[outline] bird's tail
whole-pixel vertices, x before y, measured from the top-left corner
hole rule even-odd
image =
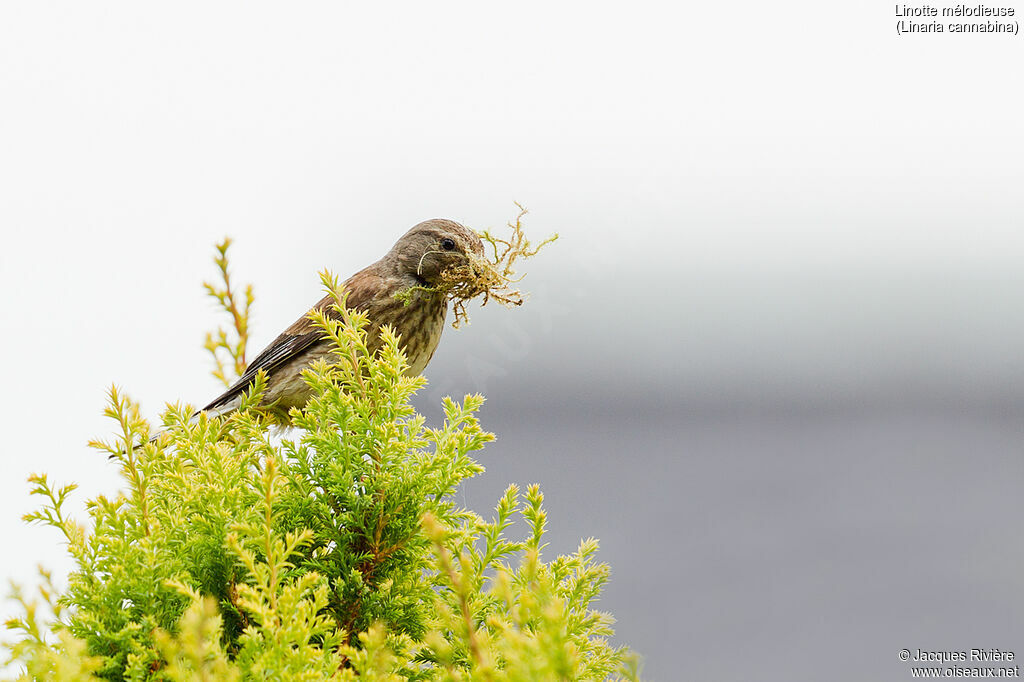
[[[197,411],[189,418],[189,423],[195,423],[203,413],[211,418],[222,417],[228,416],[234,412],[239,408],[241,401],[241,396],[238,396],[216,407],[208,407],[202,410]],[[167,428],[161,428],[150,438],[144,441],[140,440],[133,443],[131,449],[136,450],[140,449],[146,445],[157,441],[167,432]],[[124,448],[119,451],[108,456],[108,459],[115,459],[128,454],[128,448]]]

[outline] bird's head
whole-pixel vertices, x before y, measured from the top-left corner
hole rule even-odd
[[[474,231],[454,221],[443,219],[433,219],[417,224],[397,241],[387,256],[394,259],[402,275],[415,279],[423,287],[436,287],[442,280],[442,273],[459,268],[469,267],[475,269],[474,264],[482,261],[484,257],[484,247],[479,235]]]
[[[517,259],[532,257],[545,245],[557,239],[557,233],[533,247],[523,234],[521,219],[527,210],[517,204],[520,210],[514,222],[508,223],[513,233],[507,238],[501,238],[486,231],[479,234],[451,220],[435,219],[418,224],[405,234],[378,265],[390,275],[401,277],[409,284],[394,294],[408,306],[420,294],[445,298],[453,307],[455,328],[467,319],[465,305],[470,300],[481,296],[481,306],[493,299],[506,306],[522,305],[523,296],[514,286],[520,279],[514,268]],[[484,241],[490,245],[485,252]]]

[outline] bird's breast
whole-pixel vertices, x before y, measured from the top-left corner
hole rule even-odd
[[[416,297],[407,305],[403,305],[396,310],[393,325],[401,338],[401,342],[409,364],[407,375],[414,376],[422,373],[435,352],[443,330],[447,306],[447,301],[443,296],[433,295],[421,295]]]

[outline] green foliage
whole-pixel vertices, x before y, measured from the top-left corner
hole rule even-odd
[[[217,329],[216,334],[207,333],[204,346],[212,355],[215,365],[212,374],[228,387],[232,383],[231,370],[235,377],[240,376],[246,368],[246,351],[248,339],[249,312],[254,299],[252,284],[245,286],[244,294],[240,294],[232,287],[228,264],[227,252],[232,242],[231,238],[225,238],[222,242],[216,245],[217,255],[214,260],[223,284],[202,283],[204,288],[209,296],[216,300],[219,307],[229,315],[231,320],[231,326],[227,331],[222,327]],[[223,355],[227,355],[227,360],[223,359]]]
[[[113,457],[124,479],[124,491],[112,499],[101,495],[87,501],[88,527],[76,524],[64,511],[74,485],[56,486],[44,475],[32,476],[32,493],[43,498],[41,508],[25,519],[58,528],[76,565],[60,595],[45,574],[37,599],[15,592],[24,615],[7,623],[21,638],[3,647],[25,680],[582,680],[636,678],[634,656],[607,643],[612,618],[591,608],[608,576],[607,566],[595,562],[596,541],[584,541],[575,555],[541,560],[546,519],[539,490],[531,486],[524,496],[512,485],[500,500],[490,523],[453,502],[458,484],[484,470],[471,456],[494,437],[481,429],[475,414],[484,400],[478,394],[444,402],[444,424],[430,429],[409,402],[426,380],[403,375],[407,365],[394,332],[385,329],[379,354],[367,354],[365,314],[347,310],[336,280],[324,275],[325,286],[336,296],[338,319],[320,314],[314,319],[337,349],[330,362],[315,363],[304,375],[315,394],[303,411],[291,411],[295,431],[272,436],[270,417],[258,408],[265,377],[258,378],[237,412],[226,418],[194,417],[191,407],[171,406],[163,416],[164,430],[155,437],[134,403],[112,387],[106,411],[121,431],[115,442],[93,444]],[[232,360],[243,354],[249,302],[239,309],[225,293],[224,307],[241,312],[234,324],[242,345],[225,344]],[[526,520],[527,537],[516,541],[507,534],[517,515]],[[227,290],[226,242],[219,250],[218,266]]]

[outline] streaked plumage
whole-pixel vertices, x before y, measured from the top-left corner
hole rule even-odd
[[[435,219],[418,224],[401,237],[386,255],[344,282],[348,307],[365,311],[368,316],[368,346],[373,353],[380,347],[379,330],[383,325],[392,325],[398,333],[409,362],[408,375],[416,375],[423,371],[434,354],[442,333],[448,302],[443,294],[417,291],[407,305],[395,295],[416,286],[433,286],[446,268],[466,263],[466,253],[483,256],[484,248],[479,236],[471,230],[451,220]],[[216,415],[226,414],[237,408],[241,396],[262,369],[268,376],[263,403],[282,409],[304,406],[309,397],[309,389],[301,378],[301,371],[315,360],[324,356],[331,348],[307,313],[293,323],[252,361],[239,380],[200,411]],[[328,294],[313,307],[331,313],[332,297]]]

